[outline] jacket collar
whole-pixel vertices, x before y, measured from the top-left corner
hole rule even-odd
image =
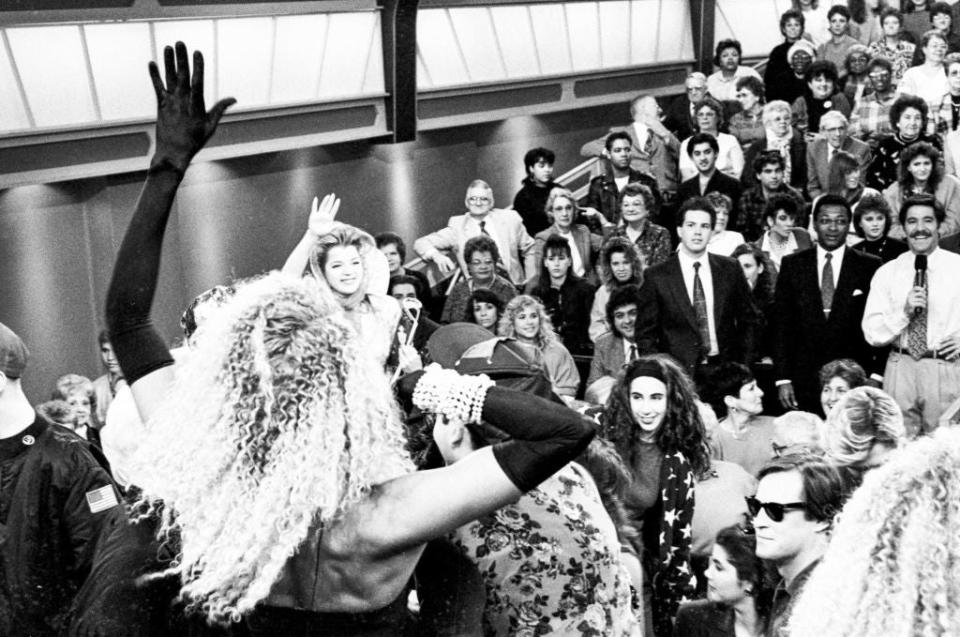
[[[0,462],[6,461],[14,458],[30,449],[51,424],[38,414],[36,414],[34,422],[25,429],[13,436],[4,439],[0,439]]]

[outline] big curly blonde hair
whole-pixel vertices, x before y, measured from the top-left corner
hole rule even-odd
[[[825,557],[811,577],[793,611],[790,626],[790,637],[927,637],[960,635],[960,430],[941,428],[931,437],[915,441],[892,455],[884,466],[867,473],[863,483],[843,509]]]
[[[144,491],[136,510],[161,514],[160,540],[181,539],[179,554],[167,572],[181,576],[181,596],[193,611],[201,612],[212,622],[236,621],[267,596],[288,560],[308,535],[337,518],[367,495],[372,486],[414,470],[405,450],[401,423],[384,371],[368,356],[334,297],[311,279],[298,279],[275,273],[238,285],[235,297],[214,312],[198,329],[192,346],[177,363],[174,382],[164,408],[148,424],[148,433],[132,462],[132,480]]]

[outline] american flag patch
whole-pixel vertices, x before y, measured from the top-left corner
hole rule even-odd
[[[117,498],[112,486],[108,484],[98,489],[86,492],[86,499],[91,513],[96,513],[110,509],[118,504]]]

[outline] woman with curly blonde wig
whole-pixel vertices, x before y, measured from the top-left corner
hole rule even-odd
[[[960,446],[960,431],[942,428],[929,437],[921,438],[892,454],[886,464],[868,473],[843,509],[824,558],[807,583],[793,611],[789,625],[790,637],[945,637],[960,634]]]
[[[443,424],[488,421],[512,438],[438,471],[415,473],[404,448],[400,419],[387,378],[366,350],[369,343],[344,312],[344,300],[310,280],[275,273],[237,285],[235,297],[207,316],[178,366],[149,319],[165,229],[175,193],[193,155],[206,143],[231,100],[221,101],[208,113],[203,102],[202,55],[195,53],[192,83],[185,45],[165,49],[166,85],[152,62],[149,68],[158,99],[157,146],[145,184],[119,253],[107,297],[107,319],[117,357],[148,431],[132,463],[131,478],[142,490],[138,511],[159,516],[158,539],[173,550],[177,557],[147,580],[172,573],[180,579],[179,593],[189,611],[218,624],[244,621],[251,636],[310,634],[391,637],[402,634],[405,609],[404,589],[427,542],[515,500],[573,459],[593,436],[576,413],[544,400],[494,387],[489,379],[469,378],[438,369],[401,378],[399,395]],[[105,552],[95,569],[125,573],[120,589],[145,567],[110,563],[116,553]],[[339,275],[332,291],[352,277]]]

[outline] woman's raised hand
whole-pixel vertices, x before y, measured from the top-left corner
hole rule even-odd
[[[329,193],[321,200],[317,197],[313,198],[310,215],[308,221],[308,233],[316,237],[329,233],[335,226],[335,218],[340,206],[341,200],[333,193]]]

